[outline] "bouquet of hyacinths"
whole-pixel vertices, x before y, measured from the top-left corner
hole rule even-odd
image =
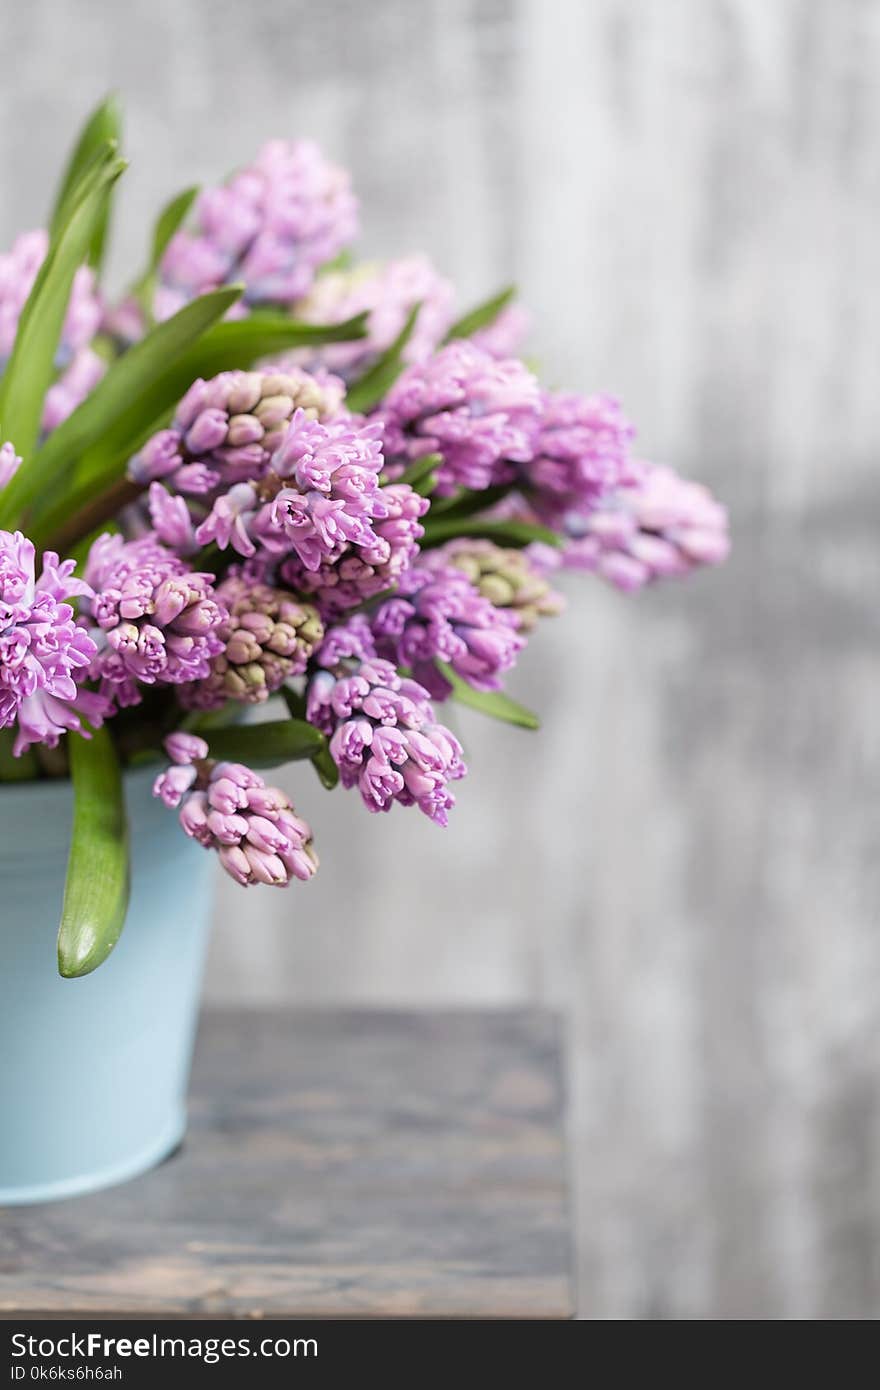
[[[154,793],[239,884],[284,886],[311,877],[318,864],[308,824],[263,770],[298,758],[312,764],[323,786],[355,789],[370,812],[412,806],[444,826],[466,761],[441,709],[453,699],[528,729],[538,720],[503,692],[504,679],[542,618],[560,611],[552,576],[565,566],[592,572],[625,591],[723,559],[728,547],[725,511],[701,486],[632,456],[633,431],[614,398],[548,391],[517,355],[526,323],[509,290],[458,317],[453,289],[421,255],[376,266],[351,260],[358,208],[347,177],[308,142],[270,142],[251,164],[215,187],[181,193],[158,216],[147,261],[118,301],[110,302],[100,280],[112,198],[122,170],[116,107],[107,101],[92,115],[73,152],[47,229],[22,234],[0,264],[0,778],[71,777],[75,821],[58,947],[62,975],[87,974],[109,954],[125,922],[128,876],[123,767],[162,757]],[[248,722],[248,709],[270,704],[269,716]]]

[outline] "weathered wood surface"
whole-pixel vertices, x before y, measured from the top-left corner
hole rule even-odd
[[[244,893],[224,884],[208,987],[221,999],[389,1003],[550,1001],[571,1011],[573,1123],[583,1312],[595,1317],[873,1317],[880,1314],[880,858],[877,603],[880,563],[880,5],[870,0],[511,0],[286,0],[129,0],[122,11],[109,0],[5,6],[0,138],[2,240],[45,213],[44,173],[97,88],[118,85],[127,100],[132,161],[114,253],[117,267],[145,245],[144,219],[164,196],[248,156],[267,131],[312,133],[355,170],[369,251],[387,255],[423,245],[462,287],[466,302],[515,277],[535,315],[534,350],[551,382],[620,393],[646,452],[710,482],[730,504],[736,552],[725,572],[628,601],[588,583],[570,585],[571,612],[538,635],[512,690],[542,711],[545,728],[536,739],[460,716],[472,770],[445,836],[414,814],[369,818],[351,794],[322,795],[307,769],[287,779],[317,835],[324,867],[315,882],[286,894]]]
[[[220,1011],[204,1016],[198,1042],[189,1135],[182,1150],[150,1175],[92,1197],[0,1212],[0,1316],[83,1313],[184,1317],[569,1317],[573,1309],[569,1220],[566,1205],[558,1036],[554,1017],[539,1011],[404,1013]]]

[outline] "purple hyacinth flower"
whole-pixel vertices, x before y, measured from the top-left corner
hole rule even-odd
[[[36,742],[54,748],[63,732],[76,731],[88,736],[81,719],[98,726],[108,712],[108,701],[82,686],[98,648],[91,635],[75,621],[70,599],[91,594],[88,585],[74,577],[74,561],[61,562],[54,552],[45,552],[40,577],[35,576],[35,548],[21,532],[0,531],[0,728],[18,727],[13,749],[16,757]]]
[[[435,563],[416,565],[401,577],[396,594],[380,605],[371,621],[379,655],[411,669],[414,676],[435,699],[445,699],[452,689],[435,664],[438,659],[447,664],[464,680],[481,692],[500,689],[503,676],[514,664],[525,643],[515,612],[492,605],[459,568]]]
[[[196,296],[224,284],[240,281],[244,284],[246,304],[288,306],[309,292],[319,267],[334,258],[357,234],[357,203],[350,190],[347,173],[327,162],[312,141],[272,141],[262,148],[253,164],[238,171],[225,184],[204,190],[196,202],[192,225],[175,233],[161,261],[154,309],[159,319],[167,317]]]
[[[427,361],[410,366],[398,379],[383,400],[380,411],[385,431],[385,452],[392,469],[399,470],[404,463],[432,452],[441,454],[437,493],[446,496],[460,487],[479,490],[514,479],[517,466],[531,459],[540,422],[541,397],[537,381],[522,363],[514,359],[498,360],[469,341],[456,341],[443,348]]]
[[[171,808],[179,808],[179,821],[185,833],[207,849],[216,851],[223,868],[237,882],[246,886],[261,883],[285,888],[293,878],[304,881],[313,876],[319,866],[309,826],[297,815],[286,795],[280,789],[269,787],[259,775],[244,765],[207,759],[207,745],[201,740],[178,732],[167,739],[164,746],[173,764],[154,781],[154,794]]]
[[[394,803],[417,806],[437,824],[446,825],[454,800],[448,784],[466,774],[461,747],[449,730],[436,722],[428,691],[416,681],[402,677],[390,662],[372,658],[355,663],[344,662],[333,670],[320,669],[310,681],[307,694],[307,717],[330,738],[330,752],[338,766],[344,787],[357,787],[367,808],[373,812],[388,812]],[[346,646],[344,625],[341,632],[331,630],[317,659],[322,663],[337,657]],[[361,646],[364,636],[362,629],[351,638],[353,647]]]

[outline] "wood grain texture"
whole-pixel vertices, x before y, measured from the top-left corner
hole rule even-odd
[[[534,352],[550,382],[621,394],[646,453],[710,482],[731,507],[735,553],[725,571],[628,601],[588,583],[570,584],[570,613],[538,636],[511,688],[545,716],[537,738],[456,716],[473,770],[445,836],[414,814],[368,818],[352,796],[323,794],[303,770],[286,779],[317,834],[324,867],[315,882],[282,896],[223,888],[208,985],[214,998],[358,1004],[549,1001],[570,1011],[582,1312],[601,1318],[865,1318],[880,1315],[880,871],[878,867],[880,486],[880,7],[871,0],[435,0],[326,3],[129,0],[123,21],[110,0],[32,0],[3,14],[8,63],[0,98],[3,239],[44,213],[44,171],[99,86],[119,85],[128,104],[132,170],[114,252],[117,268],[143,244],[147,212],[179,187],[247,156],[267,131],[312,133],[354,169],[371,253],[426,247],[471,300],[514,277],[535,313]]]
[[[573,1310],[569,1220],[566,1205],[558,1035],[554,1017],[538,1011],[432,1013],[270,1012],[210,1012],[203,1018],[197,1046],[190,1130],[182,1150],[150,1175],[93,1197],[0,1213],[0,1317],[81,1313],[178,1317],[463,1317],[566,1318]]]

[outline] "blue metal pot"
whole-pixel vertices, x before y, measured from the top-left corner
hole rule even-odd
[[[56,935],[63,890],[73,801],[70,783],[51,781],[0,786],[0,1205],[31,1203],[87,1193],[132,1177],[158,1163],[182,1141],[186,1122],[185,1103],[208,927],[214,858],[183,835],[174,814],[151,797],[152,771],[139,771],[126,777],[132,852],[132,896],[125,928],[114,952],[96,972],[80,979],[64,980],[57,974]]]

